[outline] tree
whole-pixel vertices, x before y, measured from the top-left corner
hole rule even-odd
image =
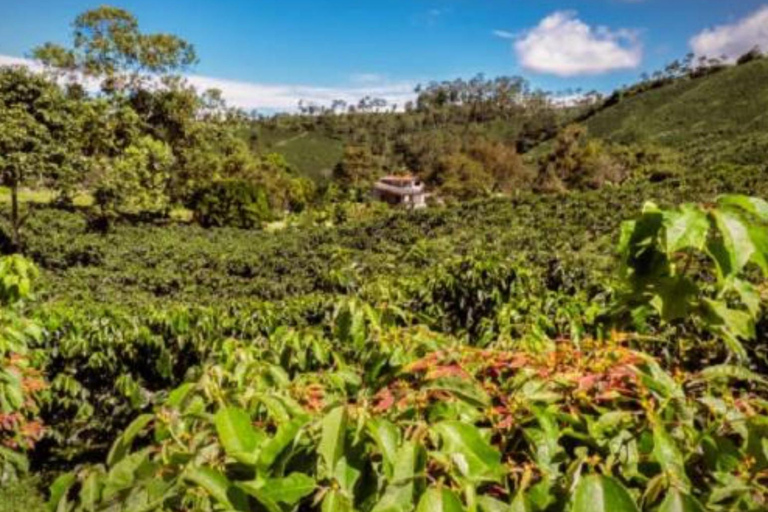
[[[166,213],[169,206],[167,188],[170,176],[170,170],[174,162],[173,154],[167,144],[147,136],[143,136],[114,159],[102,159],[100,167],[101,172],[94,194],[96,202],[105,217],[128,213],[137,214],[141,213],[162,214]]]
[[[176,73],[196,63],[197,59],[193,45],[174,35],[161,33],[143,34],[136,18],[126,10],[108,6],[103,6],[80,14],[73,23],[73,44],[70,49],[53,43],[47,43],[34,50],[33,55],[45,64],[62,72],[71,74],[78,73],[84,76],[100,79],[103,91],[111,93],[141,88],[152,76]]]
[[[375,180],[381,169],[381,163],[378,158],[373,155],[368,147],[364,146],[347,146],[344,151],[342,160],[338,163],[334,169],[333,174],[334,179],[344,188],[358,191],[369,188]]]
[[[55,173],[64,174],[74,169],[82,157],[76,145],[79,138],[76,133],[76,124],[71,108],[59,87],[42,75],[35,74],[23,67],[0,67],[0,166],[0,171],[3,184],[10,188],[11,196],[10,226],[13,250],[20,250],[22,244],[21,231],[25,218],[20,211],[19,188],[34,182],[40,183]]]

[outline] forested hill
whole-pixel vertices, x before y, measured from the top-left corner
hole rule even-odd
[[[587,120],[586,124],[592,136],[622,143],[653,143],[670,147],[697,159],[712,159],[716,154],[718,159],[743,164],[763,164],[768,153],[768,60],[759,59],[738,66],[726,67],[718,72],[699,78],[678,80],[658,88],[654,88],[620,101],[616,104],[601,110]]]
[[[552,149],[554,141],[567,125],[577,122],[584,123],[588,139],[599,139],[612,146],[667,149],[684,158],[690,168],[722,162],[763,165],[768,148],[768,59],[757,56],[735,65],[716,64],[703,67],[688,63],[672,71],[666,70],[603,98],[591,93],[578,104],[566,107],[536,91],[530,91],[523,81],[504,91],[525,92],[523,101],[508,103],[508,95],[496,93],[499,81],[511,78],[457,80],[433,84],[421,91],[415,103],[402,112],[385,112],[351,106],[347,111],[326,109],[257,121],[252,129],[259,151],[281,153],[293,168],[317,182],[333,177],[334,171],[353,172],[355,167],[374,169],[376,173],[412,169],[438,188],[458,175],[474,175],[468,171],[476,161],[488,169],[490,160],[515,159],[499,150],[507,147],[524,156],[531,172],[526,177],[516,170],[515,186],[531,180],[540,170],[542,158]],[[480,100],[472,98],[477,89]]]

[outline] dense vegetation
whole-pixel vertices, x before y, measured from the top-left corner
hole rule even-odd
[[[104,6],[77,17],[71,47],[44,44],[34,54],[49,67],[45,75],[18,68],[0,68],[0,168],[9,199],[0,208],[4,218],[0,280],[0,510],[37,510],[45,498],[54,511],[250,510],[397,511],[759,511],[768,508],[768,202],[762,110],[768,61],[754,51],[734,65],[688,59],[605,98],[593,93],[567,107],[515,77],[478,78],[422,86],[413,103],[396,108],[372,97],[357,105],[303,106],[297,114],[264,118],[227,107],[216,91],[197,92],[178,75],[197,60],[193,46],[173,35],[144,33],[129,12]],[[424,211],[400,211],[369,201],[369,186],[385,172],[415,171],[442,200]],[[99,84],[99,95],[83,89],[82,77]]]

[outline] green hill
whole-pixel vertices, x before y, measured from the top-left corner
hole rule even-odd
[[[593,136],[624,143],[654,143],[677,149],[699,163],[716,160],[745,164],[761,164],[768,161],[768,58],[726,68],[720,72],[700,78],[679,80],[669,85],[638,94],[600,111],[587,120],[586,124]]]
[[[301,131],[273,129],[262,127],[258,135],[262,152],[273,152],[283,155],[291,166],[298,170],[300,174],[317,181],[322,181],[329,178],[335,165],[341,160],[344,145],[342,141],[314,130],[310,131]]]

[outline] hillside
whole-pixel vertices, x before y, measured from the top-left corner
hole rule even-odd
[[[623,143],[654,143],[680,150],[697,162],[708,162],[714,160],[745,164],[761,164],[765,162],[768,149],[768,59],[764,59],[729,68],[704,78],[679,80],[672,84],[631,97],[599,112],[585,122],[591,135]]]
[[[334,167],[341,159],[343,151],[343,142],[335,138],[313,131],[270,129],[262,126],[258,133],[259,147],[261,152],[266,153],[274,152],[283,155],[288,163],[302,175],[317,181],[323,181],[329,178]]]

